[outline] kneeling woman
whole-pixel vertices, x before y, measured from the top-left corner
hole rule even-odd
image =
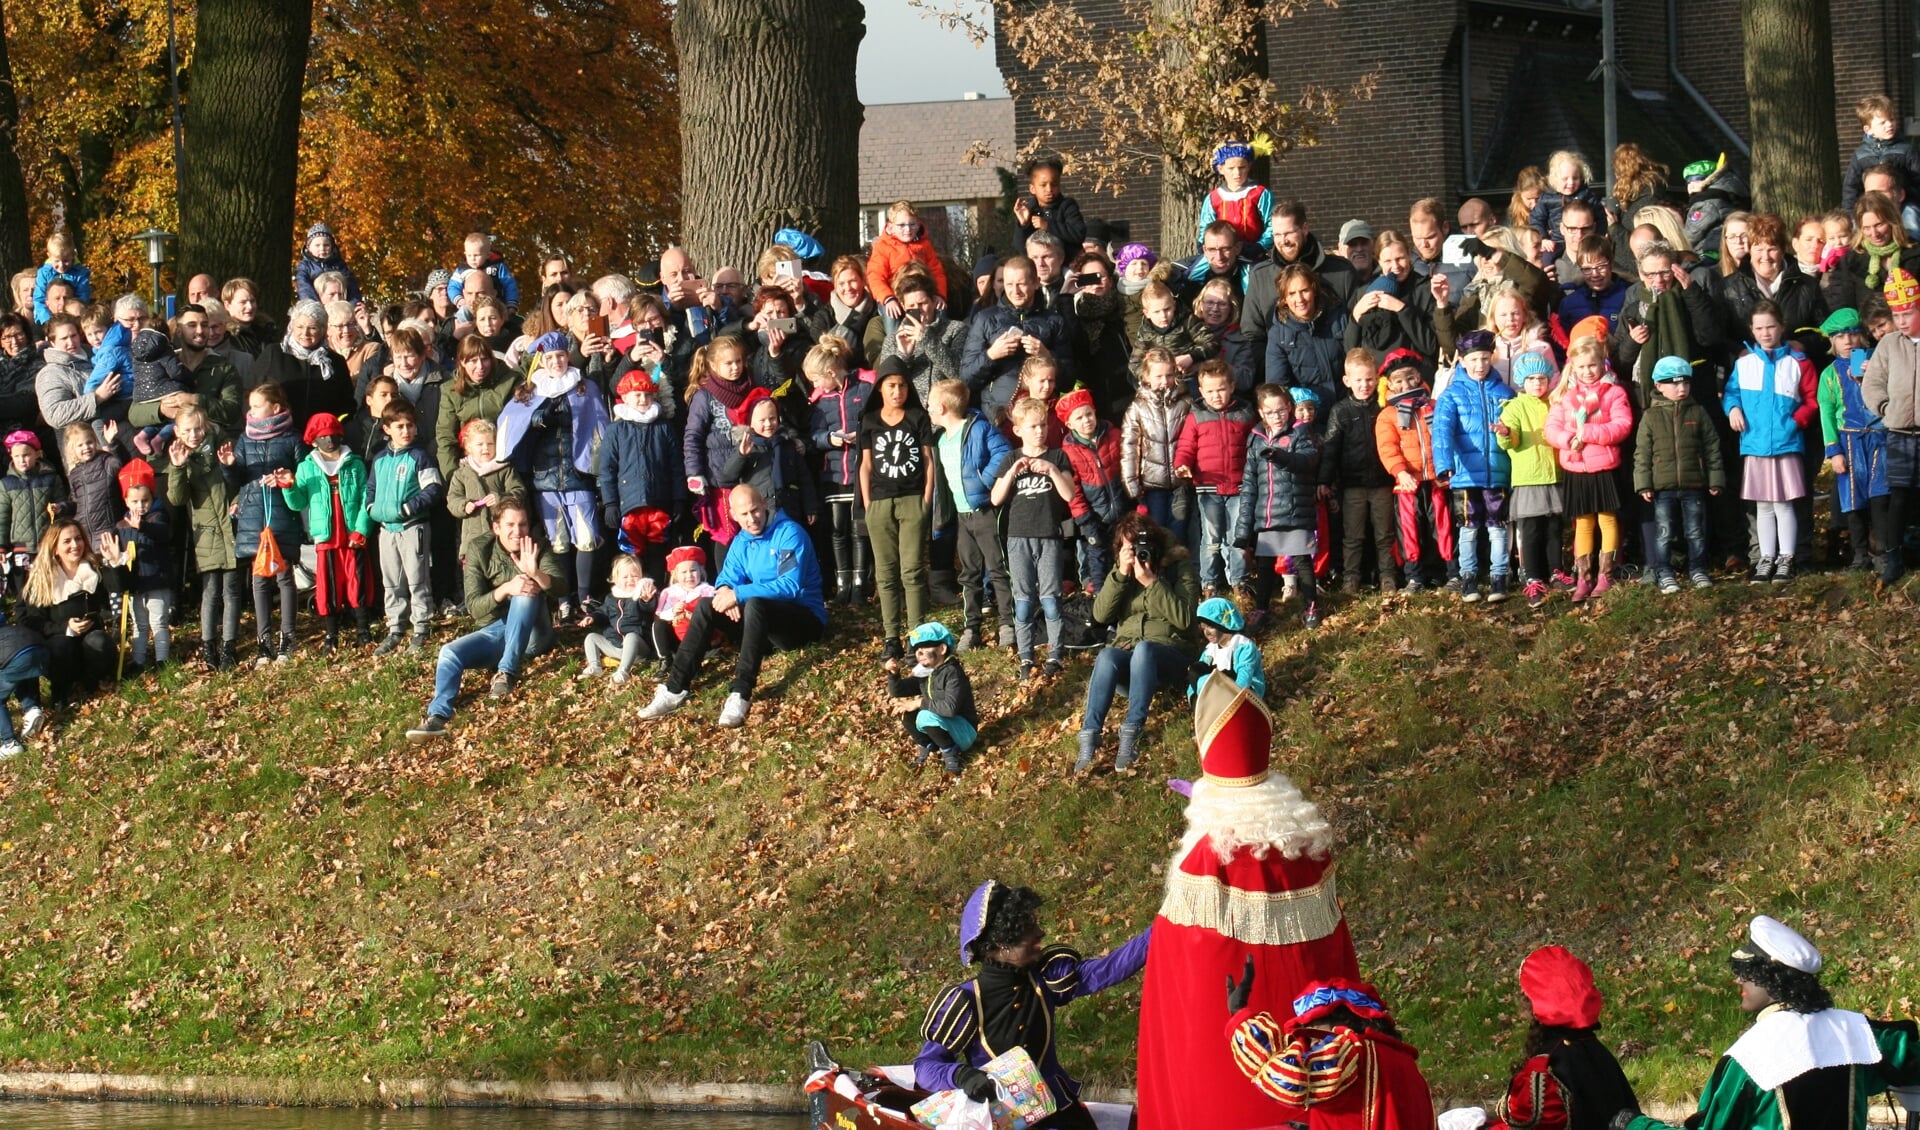
[[[433,740],[445,734],[463,673],[471,669],[495,668],[488,695],[496,699],[508,696],[525,660],[546,653],[555,641],[547,596],[556,584],[566,583],[552,552],[538,544],[531,532],[527,502],[511,496],[492,507],[491,537],[477,536],[465,547],[464,586],[467,610],[477,629],[441,647],[435,672],[435,691],[422,724],[406,732],[411,741]]]
[[[976,978],[949,987],[931,1004],[922,1026],[925,1043],[914,1060],[916,1085],[930,1091],[960,1089],[981,1102],[995,1095],[993,1080],[979,1068],[1017,1045],[1026,1048],[1061,1108],[1032,1130],[1094,1130],[1093,1117],[1078,1100],[1080,1085],[1058,1063],[1054,1045],[1054,1011],[1071,1001],[1104,990],[1138,973],[1145,964],[1150,931],[1143,931],[1106,956],[1086,960],[1068,946],[1041,947],[1043,935],[1035,915],[1043,899],[1028,887],[1010,888],[990,879],[974,891],[963,908],[960,929],[962,963],[982,966]]]

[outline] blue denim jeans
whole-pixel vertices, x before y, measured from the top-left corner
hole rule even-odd
[[[1245,496],[1241,494],[1227,496],[1211,493],[1195,493],[1200,519],[1196,550],[1199,558],[1199,574],[1203,586],[1219,586],[1221,579],[1220,560],[1224,559],[1226,587],[1236,588],[1245,582],[1247,571],[1246,553],[1234,546],[1240,512]]]
[[[50,656],[45,648],[36,646],[22,649],[0,669],[0,741],[10,741],[16,739],[16,732],[5,706],[7,698],[17,695],[23,711],[39,705],[40,679],[47,675]]]
[[[451,718],[462,674],[468,670],[492,667],[501,672],[517,675],[524,659],[542,654],[554,644],[554,632],[544,596],[517,596],[509,601],[506,616],[442,646],[438,654],[435,676],[435,691],[427,711],[429,715]]]
[[[1116,692],[1125,693],[1130,702],[1122,725],[1140,726],[1145,723],[1155,692],[1161,688],[1183,686],[1189,663],[1188,656],[1171,646],[1151,641],[1143,641],[1131,649],[1114,646],[1103,648],[1097,656],[1088,686],[1082,729],[1098,732],[1102,727]]]
[[[1658,546],[1654,566],[1658,577],[1664,580],[1672,575],[1672,553],[1683,526],[1689,572],[1705,572],[1708,568],[1706,494],[1699,489],[1686,490],[1663,490],[1655,493],[1654,505]]]
[[[1144,490],[1141,501],[1156,524],[1172,533],[1176,544],[1186,544],[1189,525],[1187,512],[1190,495],[1183,497],[1179,490],[1150,490]]]

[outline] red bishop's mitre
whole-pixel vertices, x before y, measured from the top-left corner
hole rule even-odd
[[[1226,677],[1207,678],[1195,700],[1194,726],[1202,771],[1208,781],[1224,787],[1246,787],[1259,784],[1268,777],[1273,723],[1262,702]]]

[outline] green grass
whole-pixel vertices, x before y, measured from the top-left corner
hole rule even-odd
[[[1051,685],[1019,689],[1004,654],[967,657],[986,716],[982,760],[956,783],[908,765],[863,619],[806,654],[775,659],[745,736],[711,726],[725,687],[711,665],[689,710],[643,731],[632,715],[652,685],[579,687],[573,651],[541,661],[508,704],[464,700],[452,739],[426,748],[402,741],[430,689],[424,658],[342,668],[305,653],[286,671],[213,677],[175,670],[62,718],[58,734],[0,768],[0,1058],[8,1067],[251,1075],[323,1087],[382,1076],[797,1081],[805,1040],[824,1036],[847,1061],[898,1061],[913,1052],[923,1005],[958,969],[952,922],[964,894],[988,874],[1043,890],[1049,935],[1095,953],[1150,922],[1182,816],[1161,779],[1195,773],[1190,727],[1181,710],[1157,713],[1138,776],[1068,777],[1086,660]],[[1441,1095],[1490,1098],[1517,1054],[1524,1013],[1513,972],[1529,948],[1559,941],[1593,960],[1608,998],[1606,1029],[1647,1098],[1682,1098],[1741,1024],[1724,959],[1748,915],[1766,910],[1803,926],[1825,950],[1839,1000],[1870,1012],[1910,1014],[1920,981],[1911,962],[1920,845],[1912,603],[1818,576],[1782,596],[1730,585],[1678,598],[1620,589],[1596,612],[1465,609],[1431,598],[1343,606],[1313,638],[1286,628],[1267,644],[1278,768],[1295,776],[1340,828],[1342,889],[1363,968],[1387,995]],[[1096,1083],[1130,1083],[1137,982],[1064,1012],[1065,1062]]]

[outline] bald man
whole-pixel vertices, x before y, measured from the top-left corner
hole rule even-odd
[[[664,718],[686,704],[691,684],[717,630],[738,645],[738,658],[730,692],[717,721],[722,727],[744,727],[761,666],[768,653],[796,649],[816,642],[825,635],[827,620],[822,578],[807,529],[775,508],[752,486],[733,487],[729,499],[730,512],[741,529],[726,548],[714,595],[695,604],[687,631],[673,657],[669,675],[638,715],[643,721]]]

